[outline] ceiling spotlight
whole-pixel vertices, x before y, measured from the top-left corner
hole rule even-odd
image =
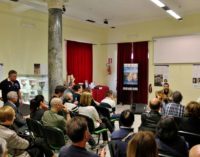
[[[104,24],[108,24],[108,20],[106,18],[104,21]]]

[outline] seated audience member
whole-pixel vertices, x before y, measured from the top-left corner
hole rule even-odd
[[[30,101],[30,109],[31,113],[30,114],[30,118],[38,121],[41,121],[41,119],[46,109],[47,111],[48,107],[45,103],[44,101],[44,97],[41,95],[37,95],[35,98]]]
[[[150,112],[148,112],[142,113],[141,118],[141,124],[139,128],[139,130],[146,131],[151,131],[155,133],[157,124],[159,121],[161,117],[161,114],[159,112],[161,104],[161,103],[158,98],[153,98],[149,103]]]
[[[184,116],[184,107],[185,106],[181,105],[181,102],[183,97],[181,93],[179,91],[175,91],[173,94],[172,98],[172,102],[167,104],[164,110],[164,115],[167,116],[179,117],[180,118]]]
[[[158,124],[156,132],[156,142],[160,153],[165,154],[170,156],[183,157],[187,157],[188,155],[188,148],[186,142],[183,138],[178,135],[178,129],[176,124],[173,118],[171,117],[163,117]]]
[[[171,89],[169,87],[169,83],[166,82],[165,84],[164,82],[163,89],[156,92],[156,98],[158,94],[158,93],[162,93],[163,94],[163,98],[165,98],[167,102],[172,100],[172,97],[173,93]]]
[[[115,111],[116,103],[114,99],[114,98],[112,90],[110,90],[106,92],[106,97],[100,102],[102,103],[106,103],[110,105],[112,109],[111,110],[111,111]]]
[[[54,98],[61,98],[61,100],[63,96],[66,89],[65,86],[59,85],[57,86],[56,86],[53,96],[51,97],[49,103],[49,107],[51,107],[50,103],[53,97]]]
[[[80,97],[82,93],[82,87],[78,84],[77,84],[73,86],[73,100],[76,101],[80,102]]]
[[[198,145],[196,145],[191,148],[189,152],[189,157],[200,157],[200,144]]]
[[[94,106],[91,106],[92,98],[92,94],[87,92],[84,92],[81,96],[80,101],[79,114],[81,114],[89,117],[93,120],[95,129],[98,130],[103,129],[101,128],[105,128],[104,122],[103,124],[102,122],[97,111]],[[103,132],[102,135],[103,135],[103,139],[104,141],[108,141],[108,137],[107,132]]]
[[[50,103],[51,107],[51,109],[47,111],[45,111],[42,117],[42,121],[45,126],[49,126],[56,127],[60,129],[65,133],[66,131],[66,122],[71,119],[70,114],[67,109],[63,104],[61,99],[59,98],[53,98]],[[58,114],[59,111],[64,111],[66,113],[66,117],[64,118],[63,116],[59,115]]]
[[[127,146],[128,142],[133,135],[133,130],[132,126],[134,121],[134,114],[130,110],[126,110],[121,113],[119,121],[120,125],[120,129],[115,131],[111,134],[111,139],[113,143],[117,149],[115,151],[114,156],[117,157],[126,157],[126,151],[123,151],[127,149]]]
[[[119,125],[120,129],[115,131],[111,134],[111,139],[114,140],[120,140],[127,136],[128,134],[133,132],[133,128],[132,127],[134,120],[134,115],[132,111],[130,110],[125,110],[121,113],[119,121],[120,127]]]
[[[8,153],[16,157],[35,157],[40,156],[41,152],[36,148],[32,148],[34,147],[29,148],[29,142],[26,140],[18,136],[16,132],[10,129],[9,127],[13,124],[15,116],[15,112],[12,107],[8,106],[3,106],[5,107],[0,108],[0,123],[1,121],[0,128],[0,138],[3,138],[7,143]]]
[[[146,131],[141,131],[139,132],[133,136],[131,140],[129,141],[127,151],[127,157],[158,157],[158,154],[157,147],[153,133]]]
[[[185,109],[185,115],[184,117],[180,119],[179,128],[179,130],[190,132],[198,134],[200,134],[200,104],[194,101],[192,101],[188,103]]]
[[[26,121],[22,114],[19,110],[19,109],[16,105],[16,104],[18,101],[18,96],[17,92],[14,91],[10,91],[7,95],[7,99],[8,101],[3,105],[5,106],[9,106],[13,108],[14,109],[16,118],[15,118],[14,123],[14,127],[17,131],[18,128],[21,128],[25,126],[26,125]]]
[[[72,115],[74,115],[78,114],[78,105],[74,102],[73,104],[73,94],[70,92],[66,92],[68,93],[64,94],[64,101],[63,99],[64,106],[66,106],[69,111],[70,111]]]
[[[3,138],[0,138],[0,157],[8,157],[7,143],[6,142]]]
[[[90,138],[90,132],[89,134],[87,123],[84,118],[78,117],[73,117],[67,124],[67,134],[71,141],[72,141],[72,145],[62,147],[59,154],[59,157],[105,157],[105,149],[101,150],[100,155],[95,154],[86,150],[86,143]]]
[[[68,92],[64,93],[64,98],[63,96],[64,100],[63,98],[63,103],[74,103],[73,94],[71,92]]]

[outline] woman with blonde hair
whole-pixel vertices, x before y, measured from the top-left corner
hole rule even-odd
[[[80,114],[87,116],[92,119],[94,124],[95,130],[98,130],[106,128],[104,123],[102,123],[102,122],[97,111],[94,106],[91,106],[91,105],[93,98],[91,93],[87,92],[83,92],[80,98],[80,102],[79,113]],[[108,137],[107,132],[103,132],[102,134],[103,138],[104,141],[108,141]]]
[[[50,150],[47,155],[47,149],[40,144],[40,145],[35,144],[37,143],[32,143],[32,145],[25,139],[18,136],[16,132],[10,129],[10,128],[13,124],[15,117],[15,112],[13,108],[9,106],[4,106],[0,108],[0,138],[3,138],[7,143],[8,153],[15,157],[43,157],[45,155],[43,154],[44,152],[46,157],[53,157],[54,153]]]
[[[127,157],[158,157],[158,152],[155,140],[153,133],[146,131],[141,131],[137,133],[136,133],[130,141],[129,140],[127,151]]]

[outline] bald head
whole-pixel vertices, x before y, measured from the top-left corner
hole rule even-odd
[[[196,145],[191,148],[189,153],[189,157],[200,157],[200,144],[198,145]]]
[[[63,101],[59,98],[53,98],[50,103],[51,107],[53,108],[57,108],[62,105],[63,105],[62,102]]]
[[[149,105],[150,109],[153,110],[159,110],[161,105],[161,104],[158,98],[154,98],[150,100]]]

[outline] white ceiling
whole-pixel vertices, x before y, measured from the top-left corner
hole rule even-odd
[[[171,18],[165,11],[160,8],[156,6],[149,0],[70,0],[65,4],[66,8],[65,16],[78,20],[84,21],[88,19],[96,21],[97,24],[102,25],[104,20],[104,19],[108,19],[108,26],[115,26],[144,21],[156,19],[167,18],[167,17]],[[193,13],[200,13],[200,0],[162,0],[167,6],[174,10],[180,15],[184,17],[185,15]],[[47,12],[47,6],[44,0],[19,0],[19,2],[12,2],[9,0],[0,0],[0,3],[4,2],[9,3],[15,6],[13,11],[20,12],[32,9],[36,10],[41,11]]]

